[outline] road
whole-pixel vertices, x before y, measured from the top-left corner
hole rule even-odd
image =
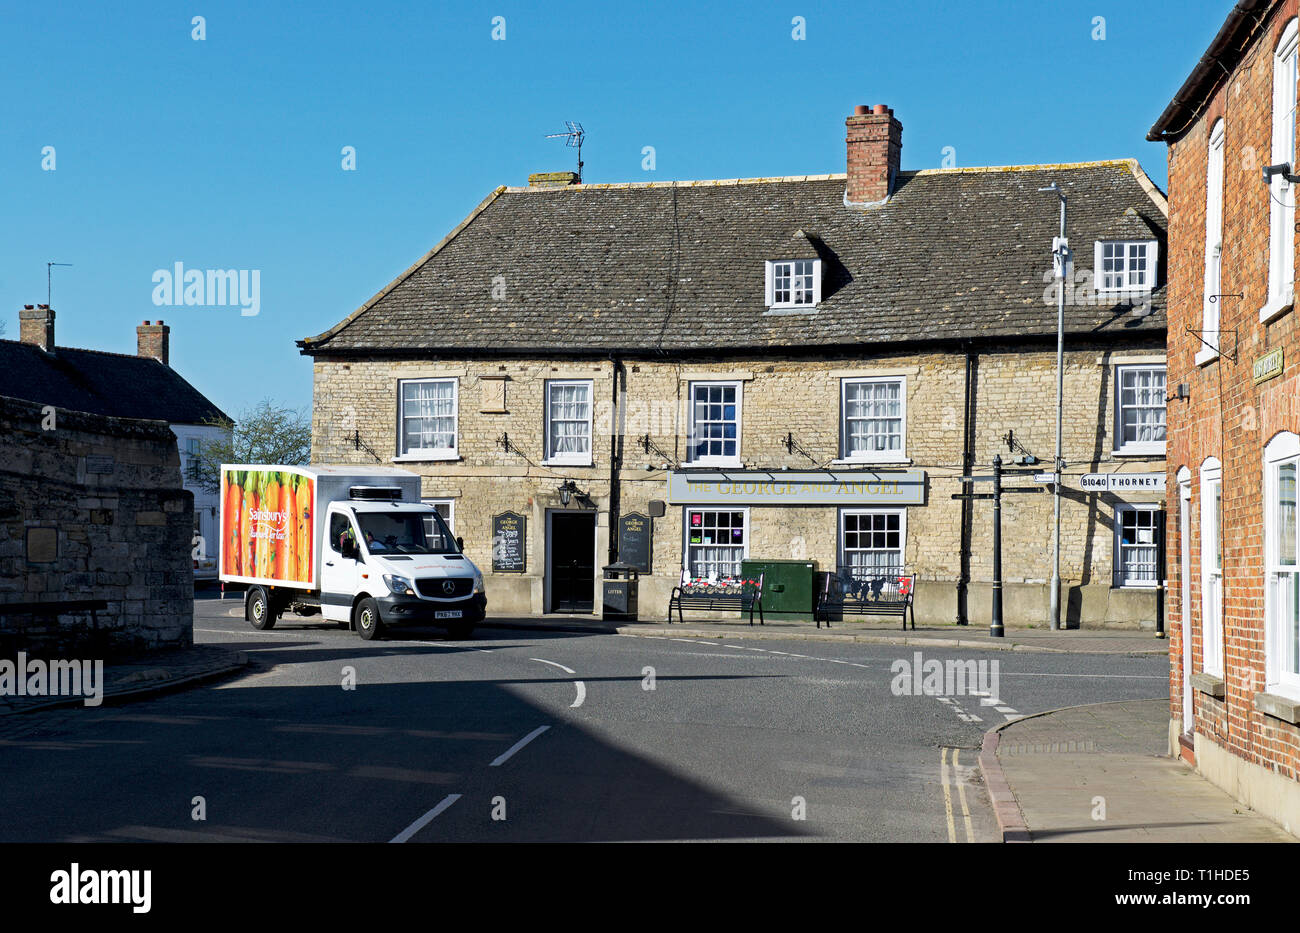
[[[1,840],[62,842],[255,840],[388,842],[749,840],[991,842],[996,828],[975,764],[982,732],[1011,716],[1084,703],[1163,696],[1167,688],[1167,660],[1160,657],[927,650],[925,659],[999,662],[1000,697],[899,695],[891,664],[913,660],[914,648],[789,640],[656,638],[481,629],[467,642],[448,641],[436,630],[396,630],[388,641],[366,642],[330,623],[289,617],[271,632],[256,632],[244,623],[235,600],[196,602],[196,641],[245,649],[253,663],[245,676],[117,707],[67,709],[0,720]]]

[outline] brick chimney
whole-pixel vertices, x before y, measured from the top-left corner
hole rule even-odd
[[[169,365],[169,341],[170,327],[165,325],[161,319],[155,322],[146,320],[137,328],[138,356],[157,359],[165,365]]]
[[[857,106],[854,113],[846,119],[847,135],[847,178],[846,201],[852,204],[870,204],[884,201],[891,193],[894,180],[900,168],[902,124],[893,117],[893,112],[886,104],[873,107]]]
[[[53,352],[55,347],[55,337],[54,330],[55,312],[47,305],[25,305],[20,312],[20,342],[35,345],[47,352]]]

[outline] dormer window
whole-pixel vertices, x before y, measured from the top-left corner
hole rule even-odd
[[[1125,292],[1148,291],[1154,288],[1157,253],[1157,242],[1153,240],[1138,241],[1097,241],[1095,245],[1095,285],[1098,292]]]
[[[797,308],[814,307],[821,301],[821,260],[793,260],[767,261],[766,266],[766,290],[765,303],[770,308]]]

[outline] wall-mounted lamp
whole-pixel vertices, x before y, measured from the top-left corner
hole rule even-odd
[[[1300,177],[1291,173],[1292,167],[1290,163],[1280,163],[1273,165],[1265,166],[1262,170],[1262,174],[1263,182],[1267,185],[1271,183],[1271,178],[1280,174],[1287,182],[1294,184],[1300,181]]]
[[[559,486],[558,490],[561,502],[563,506],[567,507],[574,495],[582,495],[575,483],[571,480],[567,480]]]

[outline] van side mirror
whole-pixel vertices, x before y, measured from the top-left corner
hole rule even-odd
[[[342,556],[346,559],[357,559],[359,555],[359,550],[355,541],[350,538],[344,538],[341,544],[341,550]]]
[[[463,552],[464,549],[463,538],[464,537],[458,536],[455,538],[455,542],[459,551]]]

